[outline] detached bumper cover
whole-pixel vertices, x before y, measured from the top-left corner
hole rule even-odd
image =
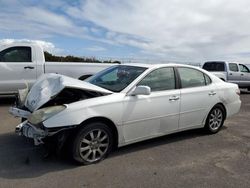
[[[43,139],[48,136],[48,132],[47,131],[37,127],[31,124],[27,121],[25,121],[23,122],[17,126],[15,131],[18,135],[28,137],[26,138],[30,138],[34,140],[34,145],[38,145],[43,144]]]

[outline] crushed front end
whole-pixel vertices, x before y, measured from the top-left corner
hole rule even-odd
[[[76,125],[67,125],[58,127],[55,121],[55,124],[48,127],[44,126],[44,122],[49,119],[53,117],[66,109],[69,106],[67,105],[75,102],[111,94],[112,92],[89,83],[78,80],[61,75],[51,73],[46,75],[41,76],[33,85],[30,90],[27,88],[19,91],[17,97],[15,106],[11,107],[9,111],[13,116],[22,118],[22,122],[16,128],[16,133],[25,137],[33,139],[35,145],[43,144],[46,139],[53,136],[60,135],[64,135],[70,129],[74,128]]]
[[[34,145],[39,145],[44,143],[43,140],[43,139],[49,135],[48,130],[45,129],[42,124],[34,125],[33,125],[26,120],[26,121],[23,122],[16,126],[15,132],[19,135],[22,136],[26,136],[24,137],[30,138],[34,140]]]

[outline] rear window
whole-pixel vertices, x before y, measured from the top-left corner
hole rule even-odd
[[[225,62],[207,62],[203,65],[203,69],[207,70],[208,71],[225,71]]]

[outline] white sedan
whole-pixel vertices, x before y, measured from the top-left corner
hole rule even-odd
[[[238,86],[234,84],[224,82],[215,76],[204,70],[196,67],[178,64],[143,65],[139,64],[131,64],[127,65],[119,65],[113,66],[93,76],[84,82],[64,76],[56,74],[50,74],[42,76],[33,86],[30,91],[24,90],[20,91],[18,107],[13,107],[9,110],[14,116],[18,116],[27,119],[17,126],[16,131],[19,134],[32,139],[36,145],[45,143],[52,138],[56,138],[60,146],[65,142],[69,143],[73,158],[77,161],[83,164],[89,164],[97,162],[105,158],[113,148],[164,135],[185,130],[197,128],[203,128],[209,133],[217,133],[223,125],[225,119],[239,111],[241,104]]]

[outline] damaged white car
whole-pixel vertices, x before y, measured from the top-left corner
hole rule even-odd
[[[175,64],[147,65],[117,65],[109,68],[93,76],[85,81],[81,81],[57,74],[50,74],[42,76],[33,86],[30,91],[26,90],[20,91],[17,106],[10,109],[10,112],[15,116],[24,118],[24,121],[16,127],[16,132],[21,135],[33,139],[36,145],[43,144],[52,137],[57,139],[60,144],[68,143],[71,147],[72,157],[77,161],[83,164],[89,164],[100,161],[106,157],[113,147],[121,146],[151,138],[185,130],[197,128],[203,128],[210,133],[215,133],[219,131],[223,124],[225,119],[239,111],[241,104],[238,86],[234,84],[224,82],[215,76],[204,70],[191,66]]]

